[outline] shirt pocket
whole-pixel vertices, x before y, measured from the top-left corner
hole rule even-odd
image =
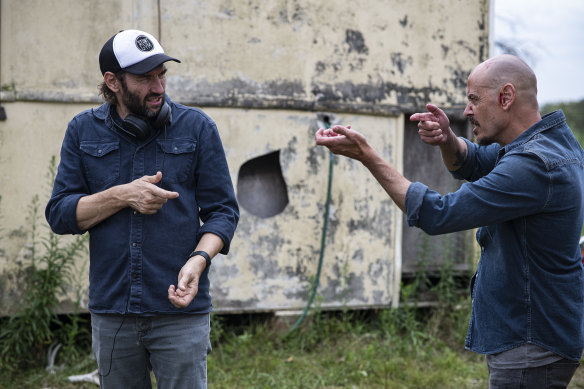
[[[157,169],[162,172],[162,182],[178,183],[186,181],[191,175],[196,147],[196,141],[189,139],[157,139],[158,146],[156,156]]]
[[[120,158],[119,141],[113,141],[106,142],[102,141],[84,141],[80,143],[80,148],[82,152],[82,158],[86,176],[91,187],[95,190],[101,189],[118,180],[120,173]]]

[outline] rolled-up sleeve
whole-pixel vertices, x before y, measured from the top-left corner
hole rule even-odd
[[[227,255],[239,218],[239,210],[224,150],[215,124],[209,124],[201,134],[199,141],[200,147],[198,155],[196,178],[196,195],[200,219],[204,222],[197,234],[197,241],[206,233],[212,233],[221,238],[224,244],[221,253]]]
[[[406,214],[408,226],[417,226],[420,216],[420,211],[424,196],[429,187],[421,183],[417,182],[413,182],[409,187],[406,194]]]
[[[61,158],[56,175],[51,197],[45,209],[45,217],[53,232],[60,234],[82,234],[87,231],[78,229],[76,211],[78,202],[80,198],[88,194],[88,189],[82,174],[82,165],[78,147],[74,133],[74,120],[69,125],[62,145],[60,157]]]
[[[537,212],[545,207],[551,193],[549,177],[543,163],[536,155],[528,153],[517,153],[504,157],[488,175],[475,181],[465,183],[455,192],[442,195],[417,182],[411,184],[406,195],[406,213],[408,225],[418,227],[431,235],[455,232],[506,221]]]
[[[501,145],[494,143],[487,146],[480,146],[466,139],[461,137],[461,139],[467,143],[467,157],[465,161],[458,170],[449,172],[455,179],[466,180],[472,182],[477,180],[486,175],[495,167],[499,150],[501,150]]]

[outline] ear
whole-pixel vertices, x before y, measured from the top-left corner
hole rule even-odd
[[[119,92],[121,88],[120,85],[120,80],[116,77],[114,73],[110,72],[106,72],[104,75],[104,81],[110,90],[115,93]]]
[[[516,97],[516,92],[515,88],[513,84],[507,83],[500,89],[499,94],[499,104],[503,110],[509,110],[514,101]]]

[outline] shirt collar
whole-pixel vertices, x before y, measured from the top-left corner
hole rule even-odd
[[[535,136],[554,127],[563,122],[565,122],[565,117],[562,110],[558,110],[547,114],[542,117],[542,119],[530,127],[514,140],[503,148],[502,148],[500,152],[505,153],[511,150],[524,144]]]

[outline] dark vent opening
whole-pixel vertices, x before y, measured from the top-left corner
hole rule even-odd
[[[272,217],[282,212],[288,203],[288,197],[286,185],[283,177],[280,162],[280,150],[252,159],[244,163],[240,168],[238,176],[237,188],[239,205],[251,214],[264,218]]]

